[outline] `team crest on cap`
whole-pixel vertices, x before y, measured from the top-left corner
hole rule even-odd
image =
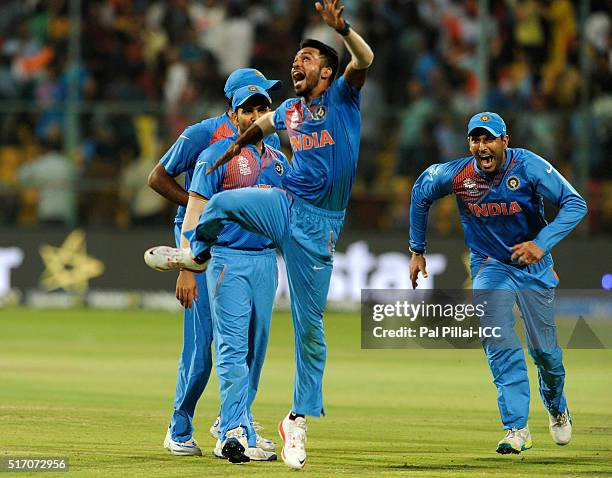
[[[507,188],[513,191],[519,188],[520,186],[520,180],[515,176],[510,176],[506,181]]]
[[[274,168],[276,172],[280,175],[282,175],[284,171],[284,168],[282,163],[276,160]]]
[[[257,87],[253,85],[249,85],[248,88],[249,91],[257,91]]]
[[[488,122],[491,118],[489,115],[485,114],[480,116],[480,121],[484,122]]]
[[[321,120],[325,117],[326,113],[326,110],[324,106],[322,105],[321,105],[315,110],[314,117],[317,120]]]

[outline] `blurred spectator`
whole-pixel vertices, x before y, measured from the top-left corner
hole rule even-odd
[[[156,144],[170,144],[186,126],[228,108],[222,93],[226,76],[236,67],[257,67],[269,77],[284,79],[284,90],[274,94],[274,104],[293,94],[288,68],[301,38],[316,37],[338,49],[344,65],[348,58],[339,36],[323,25],[310,0],[98,0],[81,2],[80,58],[72,58],[69,0],[0,0],[0,160],[1,197],[15,197],[17,171],[24,159],[33,157],[37,142],[52,134],[67,140],[63,148],[74,147],[79,185],[79,220],[86,224],[111,225],[128,222],[120,206],[129,203],[132,219],[141,216],[145,222],[166,220],[135,186],[148,163],[157,159],[141,141],[135,127],[138,115],[153,114]],[[355,191],[361,202],[378,204],[384,216],[373,221],[379,226],[399,227],[406,221],[407,202],[401,197],[418,174],[431,163],[465,155],[465,119],[480,109],[498,110],[507,120],[513,144],[528,147],[578,178],[586,169],[595,182],[612,177],[612,26],[609,0],[593,0],[584,28],[588,44],[586,49],[581,43],[578,3],[570,0],[489,0],[489,16],[484,21],[488,55],[487,90],[481,105],[479,44],[481,23],[478,0],[345,0],[347,18],[367,38],[377,56],[362,94],[362,147]],[[12,222],[17,217],[6,198],[1,216]],[[439,233],[449,233],[449,227],[440,225]],[[596,191],[609,191],[600,184]],[[78,105],[66,103],[76,98]]]
[[[47,136],[41,144],[42,154],[38,157],[22,165],[18,171],[18,180],[24,188],[36,189],[38,193],[37,219],[39,224],[55,226],[57,225],[70,226],[74,224],[75,216],[75,187],[76,169],[73,162],[60,152],[60,128],[56,126],[48,131]]]

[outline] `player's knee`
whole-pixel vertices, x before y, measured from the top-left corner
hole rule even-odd
[[[223,191],[216,194],[211,198],[206,208],[212,208],[221,212],[226,213],[233,210],[237,207],[236,195],[234,190],[227,191]]]
[[[325,360],[326,352],[326,343],[324,333],[322,327],[306,327],[301,335],[301,340],[300,345],[302,356],[305,360]]]
[[[541,350],[531,350],[531,354],[535,364],[538,368],[542,368],[546,370],[551,370],[558,367],[562,365],[562,355],[560,350],[556,349],[548,350]]]

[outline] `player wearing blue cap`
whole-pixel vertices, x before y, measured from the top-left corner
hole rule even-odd
[[[549,415],[549,428],[555,444],[566,445],[571,439],[572,426],[564,392],[565,371],[562,362],[562,352],[557,342],[553,308],[554,290],[558,284],[551,254],[552,248],[577,226],[587,212],[586,203],[571,185],[550,163],[527,149],[508,148],[509,137],[503,119],[493,112],[483,112],[471,117],[468,126],[468,144],[472,156],[430,166],[418,179],[413,187],[410,215],[410,247],[412,254],[410,273],[413,287],[417,286],[418,272],[427,278],[425,254],[428,211],[435,200],[452,193],[456,196],[467,246],[470,250],[471,272],[475,299],[487,304],[485,316],[480,319],[483,326],[501,327],[500,337],[483,339],[483,345],[498,393],[498,405],[506,435],[497,445],[498,454],[519,453],[533,446],[528,426],[530,392],[524,353],[514,330],[513,306],[517,302],[524,322],[529,352],[538,368],[540,394]],[[550,200],[560,211],[550,224],[545,220],[543,198]]]
[[[176,455],[201,455],[201,450],[193,438],[193,418],[196,405],[208,381],[212,365],[211,347],[212,329],[209,304],[207,293],[194,297],[193,307],[186,307],[184,313],[183,348],[179,361],[173,416],[163,446]],[[180,247],[180,234],[188,200],[188,192],[198,155],[212,144],[220,140],[235,136],[238,130],[232,120],[231,104],[229,110],[223,114],[190,126],[183,132],[150,173],[148,182],[150,187],[169,200],[179,205],[176,217],[174,230],[177,247]],[[225,96],[230,102],[235,91],[247,85],[255,85],[268,90],[275,90],[281,87],[280,80],[268,80],[260,71],[250,68],[237,69],[229,75],[224,88]],[[177,283],[181,289],[207,291],[205,274],[194,274],[189,271],[181,271]],[[276,135],[265,139],[272,146],[278,149],[280,142]],[[185,174],[185,187],[181,186],[174,178],[183,173]]]
[[[226,223],[212,252],[212,258],[207,269],[208,292],[211,308],[215,349],[215,365],[219,379],[221,404],[217,445],[213,454],[237,463],[253,460],[268,461],[277,459],[273,449],[267,450],[258,445],[251,412],[267,347],[272,310],[277,284],[276,250],[269,239],[245,230],[235,223]],[[231,161],[208,176],[204,173],[232,142],[231,138],[213,144],[199,155],[190,187],[189,198],[182,233],[194,228],[209,199],[221,191],[254,186],[261,187],[273,187],[279,185],[290,164],[281,152],[261,142],[256,145],[243,148]],[[271,100],[265,89],[253,84],[239,89],[233,94],[232,107],[239,132],[243,132],[262,115],[270,111]],[[182,304],[188,308],[192,299],[191,290],[176,290]]]
[[[355,176],[360,137],[360,89],[366,80],[366,72],[373,60],[373,53],[367,44],[342,17],[343,8],[337,0],[326,0],[315,5],[325,22],[341,35],[352,59],[341,77],[334,81],[338,67],[338,54],[330,47],[315,40],[304,40],[294,59],[291,72],[297,98],[287,100],[273,113],[265,115],[240,136],[208,172],[212,172],[232,158],[246,145],[256,143],[276,129],[287,129],[293,153],[292,168],[282,180],[282,189],[244,189],[219,193],[212,198],[200,219],[191,248],[166,254],[166,267],[183,267],[203,258],[209,247],[215,244],[226,220],[231,220],[270,239],[280,249],[286,264],[290,291],[292,316],[295,334],[296,369],[292,410],[279,424],[279,432],[284,442],[281,456],[288,467],[300,469],[306,464],[306,415],[319,416],[324,412],[322,396],[322,381],[326,358],[326,345],[323,324],[323,311],[327,298],[332,270],[334,248],[340,232]]]

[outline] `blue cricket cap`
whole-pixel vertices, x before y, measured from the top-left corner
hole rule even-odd
[[[240,88],[234,92],[232,100],[232,109],[235,111],[251,97],[257,95],[263,95],[271,105],[271,99],[269,95],[265,89],[259,86],[253,85],[249,85]]]
[[[230,74],[225,83],[224,92],[227,99],[230,100],[238,89],[246,86],[253,85],[260,87],[266,90],[276,90],[282,87],[282,82],[279,80],[268,80],[262,73],[255,69],[251,68],[243,68],[235,70]]]
[[[498,137],[506,134],[506,125],[503,119],[497,113],[489,112],[482,112],[473,116],[470,120],[467,127],[468,137],[475,128],[483,128],[490,132],[493,136]]]

